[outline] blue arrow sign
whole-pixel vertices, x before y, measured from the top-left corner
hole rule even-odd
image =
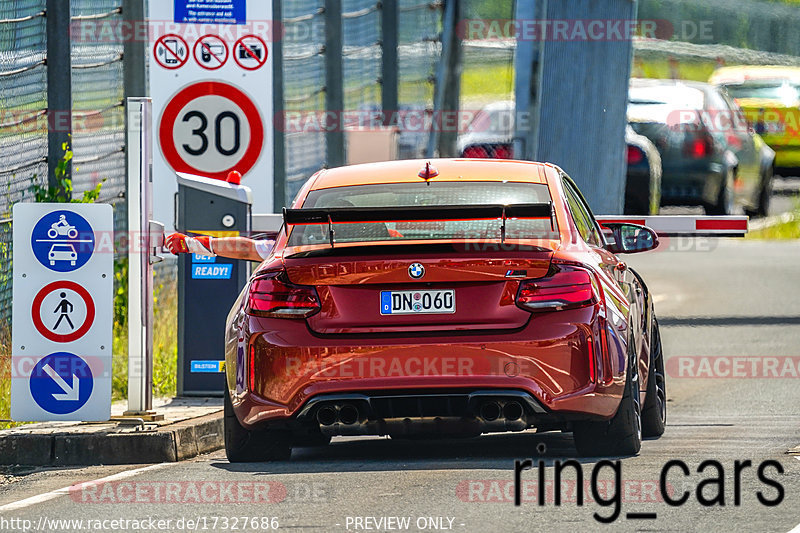
[[[82,267],[90,258],[94,250],[95,241],[93,229],[86,219],[77,213],[66,210],[57,210],[44,215],[35,225],[31,235],[31,244],[33,252],[39,262],[49,269],[58,272],[72,272]]]
[[[89,365],[79,356],[65,352],[56,352],[45,357],[38,362],[31,373],[30,382],[30,392],[36,403],[43,409],[51,413],[60,415],[72,413],[81,408],[90,398],[93,387],[93,377]]]

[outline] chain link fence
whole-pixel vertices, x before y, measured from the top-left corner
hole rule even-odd
[[[72,41],[70,53],[71,57],[72,109],[48,109],[48,82],[57,84],[60,80],[49,80],[46,63],[47,49],[47,17],[45,0],[22,0],[0,3],[0,142],[0,150],[3,156],[0,166],[0,323],[9,320],[11,313],[12,226],[11,209],[14,203],[32,199],[32,185],[47,185],[48,127],[48,110],[53,127],[60,127],[59,117],[67,113],[72,115],[72,134],[73,166],[71,175],[76,196],[103,182],[99,201],[116,204],[122,209],[116,209],[116,228],[124,227],[125,215],[124,202],[120,201],[125,189],[124,121],[122,43],[104,42],[91,43]],[[72,22],[87,20],[108,20],[115,24],[121,20],[122,0],[72,0],[70,6]]]
[[[0,151],[3,155],[0,165],[0,324],[11,317],[11,260],[12,256],[11,239],[12,235],[11,210],[13,203],[24,199],[31,185],[47,183],[47,72],[45,64],[46,48],[46,19],[44,15],[44,2],[39,0],[0,2]]]
[[[290,203],[309,176],[327,165],[326,151],[327,145],[324,124],[315,121],[327,111],[338,117],[350,112],[362,118],[382,111],[400,116],[398,122],[398,158],[422,157],[428,134],[415,123],[411,127],[401,119],[406,111],[417,116],[431,111],[433,106],[433,74],[439,57],[442,8],[441,1],[398,0],[398,109],[382,109],[382,80],[383,52],[382,17],[389,4],[374,0],[343,0],[341,5],[343,109],[326,109],[326,79],[325,34],[326,13],[324,0],[308,1],[288,0],[283,5],[284,112],[288,115],[296,114],[313,123],[311,127],[285,132],[286,160],[286,204]],[[343,120],[337,127],[345,127]]]
[[[125,213],[124,202],[118,202],[125,190],[126,157],[124,152],[125,140],[124,119],[123,42],[87,42],[73,41],[71,52],[72,60],[72,110],[73,124],[72,143],[74,155],[72,176],[75,195],[91,189],[104,180],[99,198],[101,202],[118,204],[121,209],[115,209],[116,228],[124,227]],[[89,20],[111,24],[116,27],[122,20],[121,0],[71,0],[72,22]]]
[[[322,111],[325,107],[325,68],[324,47],[325,37],[323,0],[287,0],[283,5],[284,112],[314,113]],[[309,176],[325,165],[326,143],[323,131],[287,131],[285,136],[286,154],[286,202],[289,203]]]

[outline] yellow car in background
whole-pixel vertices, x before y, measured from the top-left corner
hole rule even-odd
[[[709,80],[709,84],[724,88],[743,110],[748,121],[765,142],[776,152],[775,165],[775,172],[783,176],[800,176],[800,67],[770,66],[733,66],[720,68],[713,73]]]

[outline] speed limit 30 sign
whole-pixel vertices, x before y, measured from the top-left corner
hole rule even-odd
[[[177,172],[186,172],[223,180],[232,169],[245,174],[255,166],[261,153],[264,140],[264,125],[258,109],[252,99],[240,89],[224,82],[208,81],[193,84],[183,88],[170,99],[162,114],[159,124],[159,138],[161,149],[168,164]]]
[[[274,119],[273,86],[275,63],[271,48],[277,35],[270,1],[222,0],[170,0],[148,2],[148,19],[168,23],[154,26],[148,35],[151,49],[149,56],[149,76],[153,106],[153,212],[154,218],[165,223],[167,231],[171,231],[174,223],[174,197],[178,190],[177,173],[186,173],[224,181],[231,170],[242,174],[242,184],[251,189],[253,196],[252,210],[257,213],[271,213],[275,207],[273,174],[275,134],[270,122]]]

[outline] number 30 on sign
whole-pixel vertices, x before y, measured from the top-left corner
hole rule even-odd
[[[169,101],[162,114],[159,125],[159,140],[166,162],[177,172],[186,172],[224,180],[230,170],[237,170],[244,175],[255,166],[261,154],[264,143],[264,126],[258,109],[251,98],[240,89],[222,82],[208,81],[193,84],[183,88]]]

